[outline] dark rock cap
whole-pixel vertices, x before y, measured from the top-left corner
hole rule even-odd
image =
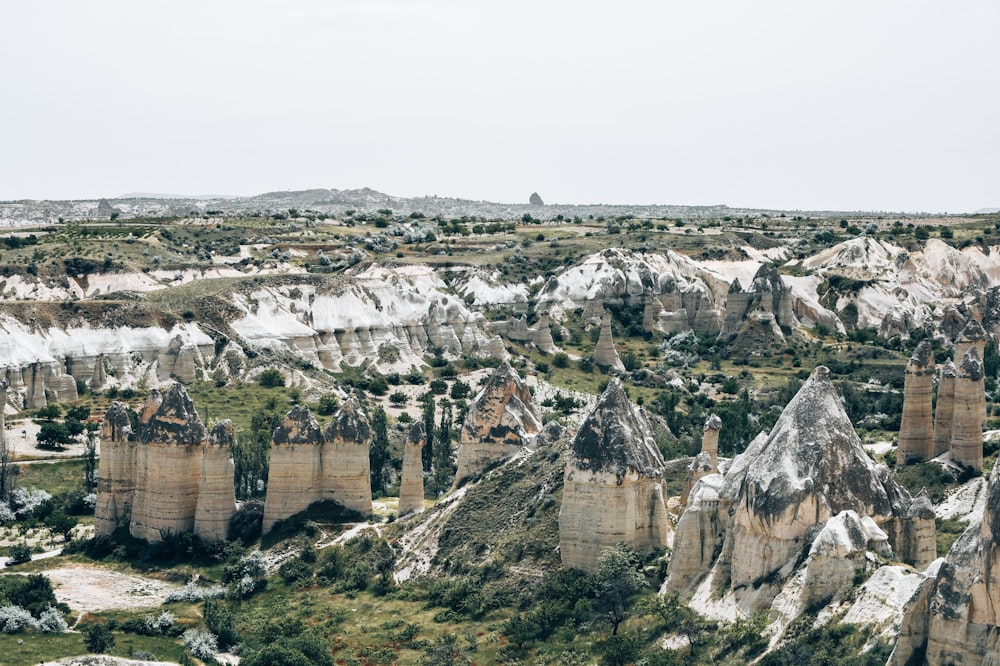
[[[138,440],[144,444],[162,444],[180,446],[185,446],[204,443],[208,432],[200,419],[191,399],[181,384],[173,383],[164,394],[155,390],[151,392],[138,427]]]
[[[406,444],[423,447],[426,442],[426,434],[425,427],[422,421],[415,421],[411,426],[408,432]]]
[[[970,318],[965,326],[959,334],[958,340],[964,342],[972,342],[987,340],[987,334],[980,322],[973,318]]]
[[[974,381],[980,380],[984,374],[983,363],[977,349],[973,345],[965,354],[961,362],[961,367],[962,373]]]
[[[104,421],[102,431],[102,438],[108,441],[119,442],[129,441],[133,435],[128,407],[123,403],[118,401],[114,401],[105,413]]]
[[[323,440],[323,435],[315,418],[307,406],[301,405],[295,407],[287,413],[282,423],[273,430],[272,440],[276,445],[295,444],[321,444]]]
[[[615,377],[610,383],[570,444],[576,467],[585,470],[615,473],[620,483],[627,471],[632,470],[647,476],[658,476],[662,473],[663,459],[654,442],[649,422],[628,399],[623,390],[621,381]]]
[[[361,445],[367,445],[371,438],[371,427],[356,398],[352,396],[345,400],[334,414],[333,419],[326,427],[322,433],[327,442],[341,441],[355,443]]]
[[[909,361],[909,365],[923,369],[932,366],[934,361],[933,356],[932,345],[928,340],[924,339],[917,346]]]
[[[210,445],[222,447],[232,447],[235,442],[235,435],[232,421],[228,419],[224,419],[215,424],[210,432],[208,441]]]

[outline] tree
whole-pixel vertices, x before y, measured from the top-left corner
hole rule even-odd
[[[317,412],[321,415],[332,415],[336,410],[339,403],[339,400],[336,394],[332,393],[327,393],[320,397]]]
[[[50,403],[36,411],[36,417],[39,418],[49,420],[58,418],[62,415],[61,408],[56,404]]]
[[[95,489],[97,480],[97,460],[96,455],[97,433],[96,428],[87,427],[85,454],[84,486],[87,493],[93,493]]]
[[[392,405],[398,407],[403,407],[408,402],[408,398],[405,392],[399,391],[395,391],[389,396],[389,400]]]
[[[627,617],[634,597],[647,584],[639,568],[638,559],[634,552],[623,544],[618,544],[605,550],[601,555],[598,562],[597,580],[598,584],[596,611],[612,626],[612,636],[616,636],[620,625]]]
[[[47,516],[44,523],[51,531],[62,536],[68,543],[71,539],[72,530],[76,527],[78,521],[75,517],[67,515],[62,509],[57,509]]]
[[[280,371],[274,368],[268,368],[261,373],[258,378],[259,385],[263,387],[285,387],[285,377]]]
[[[37,440],[38,446],[46,448],[62,449],[75,441],[73,436],[65,424],[54,422],[46,422],[41,425]]]
[[[371,476],[371,492],[380,492],[384,490],[386,478],[386,467],[390,461],[389,444],[387,430],[387,417],[383,408],[380,404],[373,413],[371,421],[372,441],[369,451]]]
[[[425,427],[426,439],[425,445],[422,451],[422,464],[424,472],[430,472],[434,461],[433,451],[435,423],[435,402],[433,393],[427,392],[421,396],[422,412],[422,419]]]
[[[433,645],[428,648],[422,657],[420,663],[425,666],[455,666],[471,664],[470,660],[458,646],[457,641],[457,636],[454,634],[447,634],[438,638]]]
[[[451,436],[453,421],[452,402],[446,398],[440,400],[441,412],[440,423],[435,436],[436,446],[433,457],[434,475],[434,485],[437,492],[445,492],[452,482],[454,473],[451,462]]]
[[[108,653],[114,646],[115,642],[115,638],[109,626],[105,623],[95,623],[86,626],[82,629],[85,644],[88,650],[93,653]]]

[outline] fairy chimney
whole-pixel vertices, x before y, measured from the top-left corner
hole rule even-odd
[[[266,533],[277,522],[303,510],[320,499],[319,480],[318,476],[323,435],[319,425],[308,407],[299,405],[288,412],[283,421],[273,432],[263,523],[263,529]]]
[[[226,419],[219,422],[212,428],[202,452],[201,471],[194,525],[195,535],[208,542],[223,540],[228,537],[229,524],[236,510],[235,500],[233,447],[235,443],[235,433],[231,420]]]
[[[372,512],[370,459],[371,427],[356,398],[352,396],[343,402],[333,416],[332,420],[323,431],[324,439],[321,450],[319,482],[321,494],[319,499],[332,499],[347,508],[367,515]]]
[[[423,448],[426,442],[426,435],[424,425],[421,421],[415,421],[410,428],[404,447],[398,510],[398,515],[403,516],[407,514],[423,512],[424,507],[423,472],[421,458]]]
[[[951,445],[955,404],[955,384],[958,372],[953,361],[949,358],[941,367],[938,389],[937,402],[934,418],[934,431],[932,445],[931,457],[936,457],[948,451]]]
[[[933,355],[930,342],[924,339],[917,346],[904,371],[904,386],[903,407],[899,435],[897,459],[900,464],[904,464],[933,457],[933,427],[932,406],[933,378],[935,370]]]
[[[718,464],[718,454],[719,436],[722,425],[721,418],[715,414],[711,414],[706,420],[703,429],[702,451],[709,455],[711,462],[711,472],[715,473],[719,471]]]
[[[983,361],[976,346],[969,346],[961,361],[955,383],[954,408],[950,449],[952,460],[977,470],[981,469],[983,458],[983,445],[982,430],[986,412]]]
[[[605,311],[602,317],[602,323],[599,336],[594,353],[594,362],[603,372],[620,374],[625,372],[625,368],[614,345],[612,337],[611,316],[609,312]]]

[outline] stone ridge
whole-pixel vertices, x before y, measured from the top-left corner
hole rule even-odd
[[[609,472],[621,479],[630,470],[645,476],[654,476],[662,474],[663,458],[653,441],[651,424],[629,400],[624,391],[620,379],[614,377],[570,444],[575,460],[571,463],[580,470]]]
[[[154,389],[151,395],[137,429],[138,441],[143,444],[149,444],[183,446],[201,445],[207,437],[207,430],[199,417],[191,399],[180,383],[174,383],[167,391],[165,395]],[[155,411],[150,410],[155,406]]]

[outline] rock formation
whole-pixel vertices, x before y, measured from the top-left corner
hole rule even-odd
[[[784,338],[783,331],[789,330],[795,324],[791,290],[774,267],[766,263],[761,265],[749,287],[744,290],[738,279],[733,280],[727,296],[725,314],[720,339],[724,340],[737,336],[746,337],[751,330],[762,328],[773,334],[776,339]]]
[[[702,450],[694,459],[687,469],[680,499],[681,506],[687,505],[689,495],[697,482],[702,478],[714,472],[711,457],[708,452]]]
[[[981,360],[985,354],[985,347],[988,335],[979,321],[974,318],[970,318],[964,327],[963,327],[955,341],[954,358],[956,363],[960,363],[965,356],[969,349],[975,347]]]
[[[714,474],[719,471],[718,462],[718,454],[719,434],[722,427],[722,422],[720,417],[716,414],[712,414],[707,418],[703,428],[703,432],[702,451],[709,455],[711,462],[711,470]]]
[[[902,666],[912,663],[925,663],[935,666],[946,664],[1000,664],[1000,543],[1000,471],[995,467],[989,479],[985,509],[981,520],[974,520],[967,529],[955,542],[935,575],[933,569],[927,570],[929,575],[908,603],[896,647],[889,662],[893,666]]]
[[[941,367],[934,421],[933,447],[931,457],[936,457],[948,451],[951,445],[954,413],[955,409],[955,382],[958,374],[954,362],[949,359]]]
[[[368,515],[372,511],[369,448],[371,437],[370,426],[356,399],[352,398],[342,403],[325,429],[321,429],[308,407],[300,405],[289,411],[282,422],[273,432],[267,492],[265,500],[263,528],[266,533],[275,523],[307,509],[313,503],[325,500],[333,500],[347,508]]]
[[[508,363],[504,362],[494,372],[484,387],[476,396],[461,429],[455,481],[455,488],[470,477],[481,473],[488,467],[517,453],[527,442],[529,438],[540,432],[542,425],[528,388],[518,374]]]
[[[235,510],[234,471],[233,448],[235,444],[235,434],[232,422],[227,419],[218,422],[212,429],[202,452],[201,471],[194,525],[194,533],[206,541],[215,541],[227,538],[230,522]]]
[[[539,318],[535,329],[531,336],[531,341],[534,346],[544,353],[550,354],[558,352],[559,350],[554,341],[551,332],[551,325],[549,317],[546,314]]]
[[[99,354],[94,363],[94,369],[88,387],[92,392],[100,390],[103,388],[107,381],[104,358],[103,354]]]
[[[422,512],[424,508],[424,494],[423,485],[422,450],[426,442],[426,435],[424,426],[421,421],[416,421],[410,428],[404,447],[398,510],[398,515],[401,517],[408,514]]]
[[[234,442],[232,426],[229,421],[220,422],[209,436],[197,413],[191,400],[180,384],[173,384],[165,394],[152,390],[133,433],[129,411],[124,404],[115,401],[107,411],[103,424],[95,513],[95,534],[109,534],[119,527],[127,527],[132,536],[152,542],[161,540],[163,534],[190,531],[208,541],[227,538],[229,522],[235,511],[232,448]]]
[[[207,439],[207,430],[200,420],[188,395],[178,383],[164,395],[155,390],[151,394],[137,426],[136,469],[135,492],[132,507],[130,529],[132,536],[152,542],[160,540],[163,532],[179,533],[193,530],[202,470],[203,448]]]
[[[335,500],[347,508],[366,515],[372,513],[370,458],[369,453],[371,438],[370,424],[361,409],[357,398],[351,396],[342,403],[323,432],[325,442],[321,448],[321,472],[319,480],[321,499]]]
[[[282,422],[272,433],[270,458],[263,524],[263,531],[269,531],[274,523],[304,510],[320,499],[319,483],[320,459],[320,449],[323,443],[323,432],[307,406],[299,405],[288,412]]]
[[[689,595],[700,580],[711,573],[714,587],[731,592],[746,613],[769,606],[784,583],[794,574],[804,548],[810,547],[812,572],[801,572],[807,579],[829,573],[834,579],[824,588],[803,592],[825,598],[835,588],[839,591],[846,568],[834,576],[836,554],[856,554],[862,540],[866,549],[882,549],[888,544],[910,556],[926,545],[918,536],[905,543],[916,532],[909,494],[894,482],[885,466],[876,466],[866,454],[848,418],[825,366],[817,368],[793,399],[789,402],[770,434],[761,434],[732,462],[724,477],[708,474],[693,488],[688,508],[680,518],[665,590]],[[850,526],[863,524],[863,539]],[[815,541],[825,528],[828,533],[819,543]],[[925,514],[917,507],[920,521]]]
[[[983,451],[982,429],[986,416],[986,407],[983,362],[977,346],[969,345],[958,368],[959,372],[955,380],[953,417],[950,450],[952,460],[977,470],[982,469]]]
[[[128,527],[130,520],[135,487],[135,443],[128,410],[123,403],[116,401],[106,410],[101,432],[101,445],[96,492],[97,497],[94,522],[96,536],[107,535],[120,527]]]
[[[935,370],[932,348],[930,342],[925,339],[918,344],[904,371],[904,386],[903,407],[899,435],[897,462],[904,465],[917,460],[926,460],[934,457],[932,404],[933,396],[933,377]]]
[[[603,372],[610,373],[625,373],[625,368],[614,345],[612,337],[611,320],[611,316],[609,312],[604,312],[598,341],[597,341],[593,357],[594,362]]]
[[[559,520],[560,552],[563,564],[588,571],[595,571],[601,551],[617,543],[625,543],[636,550],[645,551],[666,546],[670,530],[666,509],[662,476],[664,462],[652,436],[652,427],[642,410],[629,402],[619,381],[616,377],[610,383],[570,443]]]
[[[545,204],[542,199],[537,192],[533,192],[529,198],[529,204],[533,206],[541,206]]]

